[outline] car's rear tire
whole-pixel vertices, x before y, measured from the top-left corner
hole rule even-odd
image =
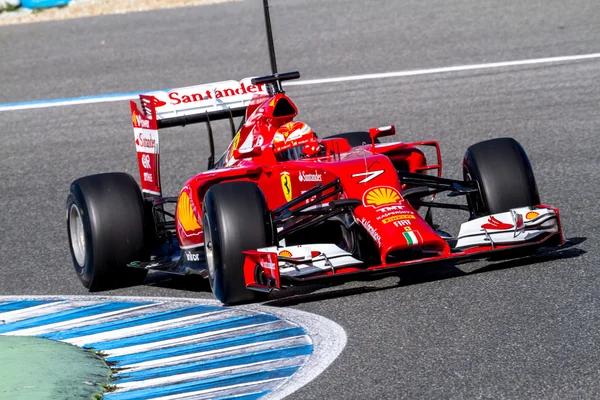
[[[348,132],[332,135],[327,137],[327,139],[336,138],[341,138],[346,139],[349,143],[351,147],[355,147],[362,146],[364,142],[364,144],[370,145],[372,141],[369,132],[363,131],[358,131],[354,132]],[[380,143],[379,139],[375,138],[375,143]]]
[[[225,304],[233,304],[260,301],[266,298],[264,293],[248,290],[245,285],[243,267],[245,257],[242,252],[272,245],[273,235],[271,217],[263,193],[255,183],[246,181],[225,182],[212,186],[205,195],[203,203],[203,223],[205,250],[210,286],[216,298]]]
[[[144,209],[144,204],[139,186],[129,174],[121,173],[107,173],[88,176],[75,180],[71,185],[67,201],[67,227],[70,250],[75,270],[83,285],[91,291],[104,290],[124,285],[139,284],[143,282],[147,274],[147,270],[126,267],[127,263],[134,261],[146,261],[150,259],[149,234],[151,221]]]
[[[505,212],[513,208],[536,205],[540,203],[539,195],[531,164],[522,146],[514,138],[498,138],[477,143],[469,147],[466,152],[463,163],[463,174],[465,180],[474,180],[478,182],[480,190],[480,194],[471,194],[466,197],[473,216],[479,216]]]

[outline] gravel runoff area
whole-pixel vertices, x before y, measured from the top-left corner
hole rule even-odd
[[[227,2],[237,0],[74,0],[66,6],[35,10],[29,10],[21,8],[15,11],[0,13],[0,25],[7,25],[59,20],[101,15],[118,14],[159,9],[174,8]]]

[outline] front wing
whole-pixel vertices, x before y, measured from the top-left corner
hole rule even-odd
[[[455,262],[459,260],[507,256],[517,250],[529,250],[533,252],[540,247],[560,245],[564,243],[558,209],[543,205],[532,207],[515,208],[507,212],[474,219],[462,224],[457,238],[448,239],[455,243],[450,254],[436,254],[429,257],[409,261],[373,266],[367,266],[360,260],[333,244],[318,244],[298,246],[279,247],[275,246],[253,250],[245,251],[244,275],[247,289],[268,292],[288,286],[309,284],[324,280],[331,281],[341,281],[358,280],[368,277],[393,275],[401,268],[408,266]]]

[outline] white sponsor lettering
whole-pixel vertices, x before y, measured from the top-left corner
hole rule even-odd
[[[141,146],[139,147],[154,149],[155,147],[156,141],[155,139],[151,137],[147,138],[143,136],[143,132],[140,132],[136,140],[136,145]]]
[[[260,264],[264,269],[275,270],[275,264],[271,262],[267,261],[261,261]]]
[[[408,226],[412,225],[410,220],[398,220],[393,222],[393,225],[397,227]]]
[[[377,212],[381,212],[386,213],[394,211],[400,211],[404,209],[404,206],[400,205],[391,205],[393,206],[388,206],[380,207],[376,209]],[[405,211],[407,212],[402,212],[405,213],[413,213],[409,211]]]
[[[193,253],[185,253],[187,261],[197,262],[201,260],[200,259],[199,254]]]
[[[140,127],[145,128],[149,128],[150,126],[149,121],[138,116],[137,118],[137,122]]]
[[[366,218],[362,218],[360,221],[363,226],[372,237],[378,244],[380,247],[381,243],[381,237],[375,228],[372,227],[370,223]]]
[[[153,182],[153,177],[151,173],[144,172],[143,177],[144,177],[144,181],[149,182]]]
[[[142,164],[145,169],[150,169],[150,156],[147,154],[143,154],[141,158],[141,160]]]
[[[300,171],[299,176],[299,181],[302,182],[322,182],[322,175],[316,171],[313,173],[307,173],[303,171]]]

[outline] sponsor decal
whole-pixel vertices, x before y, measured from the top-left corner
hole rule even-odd
[[[299,176],[299,178],[298,178],[300,182],[322,182],[322,174],[321,174],[316,171],[313,173],[307,173],[303,171],[300,171]]]
[[[398,221],[394,221],[393,224],[396,227],[404,227],[412,225],[410,220],[396,220]]]
[[[371,236],[377,243],[380,247],[381,245],[381,237],[375,228],[371,226],[370,222],[365,218],[362,218],[360,221],[363,226]]]
[[[282,189],[285,197],[288,202],[292,200],[292,185],[289,172],[282,172],[280,175],[281,179]]]
[[[413,230],[409,231],[403,232],[403,235],[408,245],[414,245],[423,243],[423,239],[418,231],[411,231]]]
[[[194,233],[201,229],[201,227],[196,217],[194,212],[192,203],[187,192],[183,191],[178,200],[177,211],[177,217],[180,223],[184,230],[188,233]]]
[[[278,256],[283,257],[290,258],[292,257],[292,253],[290,251],[286,250],[282,250],[282,251],[278,253]]]
[[[531,211],[527,213],[525,217],[527,220],[531,220],[536,218],[540,215],[539,214],[538,212]]]
[[[316,200],[317,198],[317,196],[315,195],[305,201],[305,204],[307,204],[311,202]],[[301,190],[301,194],[303,194],[307,192],[307,190],[303,190],[302,192]]]
[[[253,147],[260,146],[262,146],[264,143],[264,137],[261,135],[257,135],[254,139]]]
[[[199,254],[195,253],[190,253],[186,252],[185,254],[187,262],[188,261],[194,262],[198,262],[200,261],[200,257]]]
[[[143,154],[141,158],[141,160],[142,164],[145,169],[149,169],[151,168],[150,161],[150,156],[147,154]]]
[[[261,267],[265,269],[274,270],[275,270],[275,263],[269,261],[261,260],[260,263]]]
[[[185,104],[203,101],[207,100],[224,98],[247,94],[248,93],[258,93],[263,91],[264,84],[252,85],[247,85],[243,82],[237,87],[233,87],[221,89],[209,90],[203,90],[199,92],[190,92],[182,93],[183,88],[176,91],[169,92],[168,95],[171,105]],[[156,107],[160,107],[166,105],[164,101],[162,105],[156,104]]]
[[[352,175],[352,177],[360,177],[364,176],[364,178],[358,182],[359,184],[368,182],[380,175],[385,171],[383,170],[376,170],[374,171],[369,171],[362,173],[357,173]]]
[[[397,215],[386,218],[385,217],[382,221],[383,224],[387,224],[391,222],[402,220],[416,219],[414,215],[406,214],[402,214],[404,215]],[[408,222],[410,225],[410,221],[405,221]]]
[[[487,223],[482,225],[481,227],[482,229],[493,230],[504,230],[509,229],[513,227],[513,224],[508,224],[503,222],[499,220],[493,216],[490,216]]]
[[[393,206],[388,206],[380,207],[376,209],[377,212],[390,213],[394,212],[396,214],[412,214],[412,211],[410,211],[404,210],[405,206],[401,205],[391,205]]]
[[[143,118],[144,117],[138,116],[135,112],[133,113],[132,114],[132,120],[134,127],[146,128],[150,128],[150,124],[148,120]]]
[[[153,182],[153,177],[151,173],[145,172],[143,174],[144,181],[149,182]]]
[[[148,137],[144,137],[144,135],[141,131],[135,141],[136,145],[140,147],[154,150],[155,149],[156,141],[152,136]]]
[[[414,213],[410,211],[406,210],[407,211],[397,211],[387,212],[381,215],[376,216],[377,221],[386,220],[393,216],[402,215],[407,215],[414,216]],[[405,217],[409,219],[411,218],[409,217]]]
[[[363,196],[363,204],[366,206],[378,207],[390,204],[398,203],[402,198],[400,194],[397,189],[390,187],[379,186],[370,189],[365,192]]]
[[[159,99],[154,96],[151,96],[154,102],[155,107],[161,107],[167,104],[163,101]]]
[[[406,231],[410,231],[413,229],[409,226],[405,226],[404,229]]]

